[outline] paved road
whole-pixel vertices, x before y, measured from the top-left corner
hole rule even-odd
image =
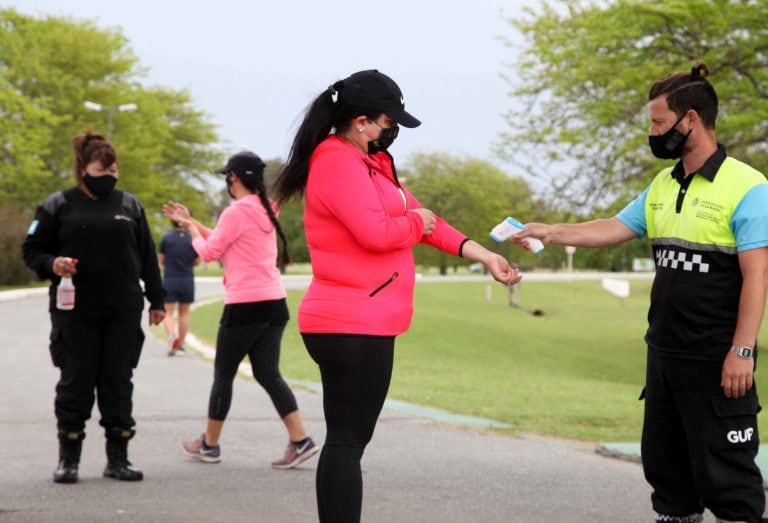
[[[161,522],[247,521],[266,522],[316,522],[314,487],[315,460],[289,472],[271,470],[269,462],[281,454],[287,439],[266,394],[253,381],[236,380],[233,405],[222,439],[223,463],[210,465],[184,460],[178,449],[180,439],[197,436],[203,427],[212,372],[210,363],[198,357],[167,358],[162,340],[148,337],[135,379],[135,414],[138,432],[131,444],[131,460],[145,472],[145,481],[129,485],[100,477],[105,461],[97,410],[87,428],[79,485],[56,485],[50,480],[57,458],[52,399],[57,373],[46,350],[49,327],[45,297],[30,297],[0,302],[0,522],[122,521]],[[365,489],[363,522],[633,522],[652,521],[649,492],[639,464],[601,457],[594,452],[594,445],[565,443],[529,437],[510,438],[437,423],[397,411],[385,410],[363,461]],[[320,396],[297,390],[297,399],[311,434],[322,442],[324,429]],[[218,292],[211,283],[210,294]]]

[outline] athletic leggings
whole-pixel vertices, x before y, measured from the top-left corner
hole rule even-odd
[[[247,354],[251,364],[254,378],[268,393],[281,419],[298,409],[294,394],[279,373],[280,342],[287,320],[278,321],[232,325],[220,325],[218,333],[214,369],[214,378],[209,401],[208,418],[216,420],[225,420],[231,404],[233,383],[238,367]]]
[[[391,336],[343,335],[328,334],[301,334],[310,355],[319,366],[323,385],[323,402],[326,425],[326,439],[320,456],[317,470],[316,487],[319,518],[320,523],[355,523],[360,521],[362,500],[362,477],[360,461],[366,446],[373,434],[376,422],[383,406],[390,382],[392,372],[395,337]]]

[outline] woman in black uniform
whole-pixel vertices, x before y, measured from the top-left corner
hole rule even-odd
[[[85,426],[96,398],[106,436],[107,464],[103,476],[128,481],[142,480],[144,473],[131,467],[127,457],[127,444],[135,433],[132,412],[133,370],[137,365],[144,339],[141,323],[145,295],[150,303],[149,320],[152,325],[159,324],[164,318],[163,289],[154,246],[142,205],[136,197],[126,192],[114,189],[118,176],[117,157],[112,145],[100,135],[84,132],[73,138],[75,187],[49,195],[37,210],[22,248],[24,262],[42,279],[50,279],[50,309],[52,328],[50,339],[50,350],[54,365],[60,368],[60,378],[56,388],[55,406],[59,444],[59,464],[53,476],[56,483],[75,483],[78,479],[78,469]],[[57,308],[56,291],[62,277],[71,277],[75,287],[75,305],[70,311]],[[146,291],[142,292],[139,279],[143,280]]]

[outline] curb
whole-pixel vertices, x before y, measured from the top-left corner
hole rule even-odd
[[[34,297],[44,296],[48,295],[49,287],[35,287],[31,288],[17,289],[5,291],[0,291],[0,302],[16,300]]]
[[[599,442],[594,452],[600,455],[611,458],[619,459],[632,462],[641,463],[640,447],[640,443],[607,443]]]

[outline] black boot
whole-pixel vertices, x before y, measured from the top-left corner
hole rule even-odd
[[[82,445],[82,441],[85,437],[84,432],[73,432],[59,431],[58,435],[59,443],[59,463],[57,468],[53,474],[53,481],[57,483],[76,483],[78,480],[78,468],[81,455]]]
[[[108,462],[102,476],[117,479],[123,481],[139,481],[143,479],[143,471],[132,468],[127,456],[127,448],[128,442],[135,434],[134,430],[115,428],[108,428],[106,431],[106,451]]]

